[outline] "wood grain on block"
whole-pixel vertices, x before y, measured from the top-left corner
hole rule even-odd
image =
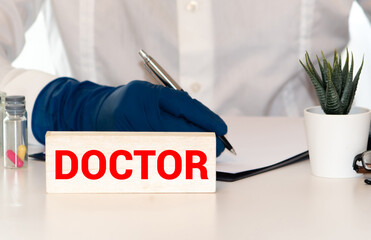
[[[216,141],[214,133],[181,133],[159,132],[47,132],[46,137],[46,192],[51,193],[124,193],[147,192],[215,192],[216,186]]]

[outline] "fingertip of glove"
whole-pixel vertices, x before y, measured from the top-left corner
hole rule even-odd
[[[228,131],[228,126],[226,124],[223,119],[222,119],[218,116],[219,119],[216,124],[216,129],[215,131],[218,136],[224,136]]]
[[[216,147],[216,155],[217,157],[221,155],[221,154],[225,149],[225,147],[223,143],[220,139],[217,138]]]

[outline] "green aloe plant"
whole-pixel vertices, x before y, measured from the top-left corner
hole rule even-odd
[[[353,53],[351,58],[350,69],[349,66],[349,54],[347,49],[347,55],[345,63],[343,67],[341,65],[341,57],[335,50],[334,55],[333,66],[328,62],[322,51],[322,63],[317,55],[317,59],[321,75],[318,74],[307,52],[305,53],[306,67],[301,60],[299,60],[310,78],[316,91],[320,104],[323,110],[326,114],[348,114],[352,105],[363,65],[363,58],[362,63],[353,80]]]

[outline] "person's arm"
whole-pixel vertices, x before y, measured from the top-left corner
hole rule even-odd
[[[69,78],[61,78],[37,71],[17,69],[12,68],[10,64],[20,52],[24,44],[24,33],[34,20],[39,10],[41,1],[33,0],[8,0],[0,2],[0,89],[9,95],[16,94],[25,95],[33,134],[39,142],[45,143],[45,132],[50,130],[97,131],[209,131],[214,132],[218,135],[225,135],[227,131],[225,123],[215,114],[199,102],[190,98],[187,93],[173,90],[140,81],[134,81],[124,86],[112,87],[99,85],[88,81],[82,82]],[[223,143],[217,138],[217,154],[221,153],[224,149]]]
[[[25,33],[35,20],[38,14],[43,0],[6,0],[4,1],[0,1],[0,91],[6,92],[9,95],[22,95],[26,96],[27,110],[31,117],[32,113],[33,105],[39,93],[47,83],[56,78],[55,76],[38,71],[12,68],[11,63],[20,53],[24,45],[25,37]],[[32,121],[29,118],[29,123]]]

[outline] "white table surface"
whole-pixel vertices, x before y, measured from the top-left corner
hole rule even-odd
[[[45,194],[45,162],[30,160],[27,169],[12,170],[0,168],[0,239],[163,239],[358,239],[368,239],[371,228],[371,186],[364,184],[362,178],[348,179],[328,179],[311,176],[309,160],[232,183],[217,182],[217,192],[213,194]]]

